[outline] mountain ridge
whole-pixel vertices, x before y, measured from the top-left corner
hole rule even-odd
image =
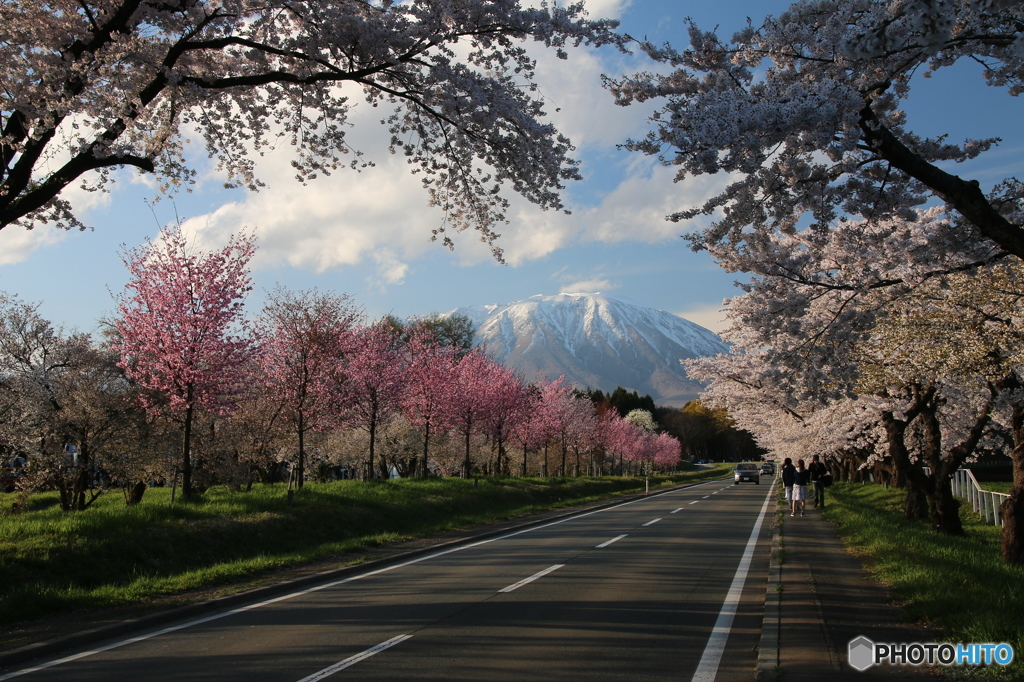
[[[683,318],[639,303],[628,298],[597,293],[563,293],[555,295],[536,295],[513,303],[464,306],[450,311],[446,315],[464,314],[473,322],[478,342],[495,359],[522,372],[529,381],[539,374],[549,379],[563,375],[579,388],[592,388],[610,391],[618,386],[652,396],[659,405],[680,407],[697,396],[702,389],[702,384],[688,378],[679,360],[727,352],[728,348],[715,333]]]

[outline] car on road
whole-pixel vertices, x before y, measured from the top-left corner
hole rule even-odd
[[[759,484],[761,470],[759,464],[752,462],[742,462],[737,464],[734,470],[734,484],[738,485],[741,482],[747,481]]]
[[[776,470],[775,461],[766,461],[761,464],[761,474],[766,475],[774,475]]]

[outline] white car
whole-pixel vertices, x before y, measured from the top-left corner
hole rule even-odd
[[[736,465],[734,472],[734,484],[738,485],[741,482],[748,481],[759,485],[760,473],[760,467],[757,463],[749,462],[744,462]]]

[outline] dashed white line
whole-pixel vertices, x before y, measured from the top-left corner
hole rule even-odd
[[[621,539],[627,537],[628,534],[621,534],[596,546],[596,548],[604,548]]]
[[[413,635],[399,635],[362,652],[352,656],[309,676],[303,678],[298,682],[315,682],[330,676],[337,672],[374,655],[408,639]]]
[[[699,500],[695,500],[688,503],[691,505],[695,504],[699,502]]]
[[[707,499],[711,496],[709,495],[707,496],[703,496],[702,499]]]
[[[643,527],[649,526],[660,521],[664,517],[660,517],[652,520],[646,523],[642,524]]]
[[[499,593],[505,593],[513,591],[550,573],[560,568],[564,567],[564,564],[556,564],[545,569],[527,578],[499,590]]]
[[[683,510],[683,507],[681,507],[669,512],[672,514],[678,513],[678,512]]]

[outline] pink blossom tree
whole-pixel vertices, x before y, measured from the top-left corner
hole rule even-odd
[[[566,415],[562,407],[564,402],[571,393],[571,388],[564,383],[564,377],[560,377],[556,381],[541,385],[541,403],[539,412],[538,429],[544,436],[545,455],[544,460],[545,468],[550,474],[550,468],[548,464],[548,449],[551,443],[555,441],[562,444],[562,435],[566,427]],[[564,447],[562,465],[564,469]]]
[[[282,406],[284,418],[297,438],[296,485],[301,489],[305,476],[305,436],[308,431],[323,429],[337,422],[344,400],[338,389],[340,365],[353,343],[353,326],[359,313],[346,295],[325,294],[314,291],[294,292],[278,288],[271,296],[263,311],[259,324],[261,379],[270,396]]]
[[[462,475],[467,478],[472,473],[471,448],[471,435],[479,431],[495,409],[495,397],[489,384],[494,374],[495,361],[478,348],[475,348],[459,360],[455,368],[455,387],[449,407],[453,426],[464,438],[465,448]]]
[[[494,473],[499,473],[508,468],[506,445],[514,436],[516,427],[524,419],[529,406],[526,388],[521,377],[513,370],[494,362],[489,369],[486,388],[492,408],[485,416],[482,425],[482,431],[490,437],[497,450]]]
[[[423,442],[423,451],[420,475],[426,477],[428,470],[429,448],[432,435],[451,427],[451,413],[448,408],[452,404],[455,379],[454,375],[457,349],[451,345],[437,343],[435,334],[424,325],[415,325],[407,330],[408,336],[406,351],[408,362],[406,369],[407,385],[401,401],[401,412],[419,432]]]
[[[400,346],[401,331],[386,320],[358,329],[354,335],[352,350],[343,366],[349,405],[346,414],[346,420],[349,424],[366,430],[369,436],[368,471],[374,474],[376,434],[381,424],[395,413],[400,407],[406,383],[405,367]],[[387,478],[388,472],[382,459],[381,477]]]
[[[120,364],[134,381],[163,399],[159,401],[143,393],[144,406],[155,413],[165,409],[182,424],[181,466],[183,495],[187,497],[193,494],[191,450],[192,425],[197,408],[226,413],[236,392],[240,369],[250,353],[251,342],[241,335],[243,299],[251,288],[247,266],[256,249],[252,235],[235,237],[221,250],[202,254],[190,246],[179,225],[163,230],[156,241],[125,252],[122,258],[131,276],[120,299],[114,347],[121,357]]]

